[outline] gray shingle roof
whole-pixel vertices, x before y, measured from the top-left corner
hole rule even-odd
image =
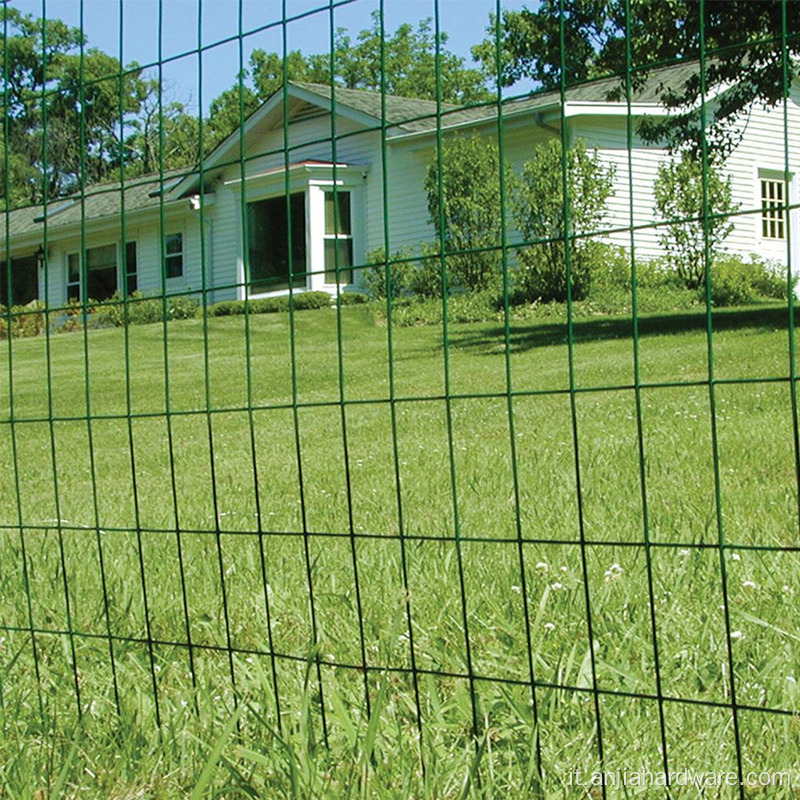
[[[437,103],[433,101],[386,95],[386,121],[406,133],[436,130]],[[664,89],[680,89],[691,76],[697,73],[698,62],[687,62],[651,70],[640,85],[634,85],[632,103],[657,103]],[[623,88],[622,78],[614,76],[590,81],[567,89],[567,102],[608,102],[610,94]],[[464,108],[446,103],[441,103],[442,127],[448,127],[493,120],[498,115],[495,103]],[[337,88],[334,96],[337,104],[365,113],[379,122],[382,117],[381,93],[375,91]],[[505,114],[535,111],[560,104],[560,91],[533,92],[528,98],[506,101],[503,108]],[[296,86],[327,100],[331,99],[330,85],[292,82]]]
[[[487,122],[497,118],[496,104],[478,105],[464,108],[444,103],[438,109],[435,101],[387,95],[385,99],[386,122],[402,133],[422,133],[437,130],[437,111],[441,110],[443,128]],[[48,204],[48,230],[55,230],[79,224],[82,220],[91,221],[118,216],[121,208],[120,182],[89,186],[82,205],[79,192]],[[650,70],[646,80],[634,89],[632,100],[639,103],[657,103],[664,89],[679,89],[699,68],[695,61]],[[147,208],[158,208],[160,200],[161,176],[151,174],[124,181],[125,212],[132,212]],[[337,104],[362,113],[380,123],[383,111],[381,92],[336,87],[335,100]],[[592,81],[570,88],[567,92],[567,102],[608,102],[610,94],[622,86],[620,78],[610,77]],[[44,232],[43,208],[38,206],[13,211],[9,214],[10,238]],[[560,99],[559,91],[533,92],[529,97],[504,102],[503,114],[521,114],[558,106]],[[297,87],[330,102],[332,93],[330,85],[291,82]],[[186,171],[174,170],[163,173],[164,187],[166,193]],[[0,246],[5,243],[5,226],[3,220]]]
[[[121,191],[123,185],[119,182],[88,186],[83,204],[79,192],[53,201],[47,205],[47,229],[53,230],[80,224],[82,218],[87,221],[119,216],[123,197]],[[124,206],[127,213],[150,207],[158,208],[160,201],[161,177],[150,174],[124,181]],[[42,234],[44,230],[44,207],[40,205],[16,210],[9,213],[9,232],[12,245],[15,237],[36,233]],[[184,169],[164,172],[164,188],[168,190],[173,179],[185,173]],[[4,215],[0,215],[0,245],[4,244],[6,231]]]

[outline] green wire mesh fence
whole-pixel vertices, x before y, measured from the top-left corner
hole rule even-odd
[[[765,774],[787,794],[798,764],[797,701],[800,481],[794,318],[800,118],[798,10],[794,2],[689,3],[668,11],[648,2],[488,4],[473,31],[483,72],[471,71],[447,49],[446,29],[474,7],[445,0],[418,5],[428,23],[393,30],[401,3],[365,2],[224,4],[228,33],[209,30],[209,3],[151,3],[153,59],[127,65],[139,5],[3,4],[3,349],[0,357],[2,714],[6,787],[67,785],[35,758],[43,740],[71,770],[76,730],[87,753],[110,747],[108,734],[164,744],[164,772],[180,774],[171,790],[242,787],[261,796],[399,792],[403,796],[604,796],[641,780],[653,795],[679,793],[689,774],[716,775],[718,796],[745,797]],[[171,98],[170,70],[191,63],[197,115]],[[99,10],[117,35],[108,56],[90,47],[88,17]],[[237,82],[210,105],[208,85],[225,65]],[[197,32],[194,45],[182,50],[170,36],[180,23]],[[187,757],[180,739],[188,733],[209,746]],[[322,30],[323,55],[307,58],[307,43]],[[68,785],[106,795],[82,773]]]

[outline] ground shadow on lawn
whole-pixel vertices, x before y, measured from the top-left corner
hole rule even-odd
[[[717,332],[753,328],[776,330],[788,328],[788,310],[786,306],[767,305],[742,309],[720,309],[713,312],[713,331]],[[535,348],[567,344],[567,321],[559,323],[550,322],[517,324],[510,325],[510,344],[512,352],[523,352]],[[706,311],[653,315],[639,317],[639,336],[666,335],[705,330],[707,326]],[[631,317],[601,317],[596,319],[575,321],[573,325],[573,338],[575,342],[609,339],[629,338],[633,336],[633,323]],[[496,354],[498,341],[504,341],[505,328],[500,325],[476,331],[474,325],[461,331],[451,328],[449,339],[451,346]]]

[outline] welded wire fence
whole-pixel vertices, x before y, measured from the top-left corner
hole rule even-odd
[[[341,792],[350,755],[366,754],[354,776],[393,774],[408,796],[512,791],[533,796],[584,796],[593,771],[613,773],[594,793],[616,792],[623,771],[672,774],[648,791],[670,795],[688,770],[734,776],[718,796],[745,796],[765,771],[797,771],[798,549],[800,466],[794,324],[800,121],[796,6],[789,2],[738,5],[744,34],[714,2],[687,5],[682,46],[647,38],[659,19],[628,1],[607,8],[608,51],[577,48],[582,23],[569,0],[551,5],[548,53],[522,52],[521,5],[487,7],[469,35],[484,45],[482,92],[458,94],[446,30],[474,11],[471,3],[431,2],[420,14],[430,18],[412,98],[390,91],[411,68],[393,48],[402,3],[152,3],[153,60],[141,58],[132,38],[137,3],[116,4],[3,8],[4,192],[2,382],[2,701],[8,742],[115,724],[167,738],[208,719],[238,725],[240,750],[226,755],[229,774],[278,792],[276,743],[324,742],[326,781]],[[174,103],[169,75],[192,64],[195,113]],[[337,63],[363,41],[373,43],[362,75],[352,80]],[[117,34],[99,60],[88,16],[100,11]],[[297,53],[322,28],[325,53],[299,70]],[[227,68],[235,82],[223,103],[209,105],[215,74]],[[197,35],[190,47],[172,37],[180,17]],[[227,30],[209,23],[210,5],[225,6]],[[526,84],[512,82],[535,59],[544,66]],[[278,55],[272,76],[253,51]]]

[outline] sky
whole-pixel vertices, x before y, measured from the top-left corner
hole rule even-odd
[[[83,10],[83,27],[90,47],[96,47],[129,63],[151,65],[158,62],[160,38],[165,100],[184,102],[194,114],[201,106],[205,113],[212,99],[234,84],[241,63],[238,37],[240,5],[244,64],[254,48],[282,53],[282,0],[11,0],[10,5],[37,17],[58,18],[78,28]],[[484,39],[489,16],[497,7],[496,0],[411,0],[384,0],[385,25],[388,35],[404,22],[416,23],[434,15],[437,4],[441,31],[448,33],[447,48],[463,57],[468,65],[472,65],[470,46]],[[290,50],[299,49],[306,55],[329,51],[331,15],[327,0],[287,0],[287,45]],[[379,6],[379,0],[334,0],[333,28],[343,27],[353,34],[370,25],[370,13]],[[517,9],[526,4],[521,0],[501,0],[502,8]],[[159,38],[159,8],[162,21]],[[155,78],[154,66],[149,73]],[[202,46],[201,58],[196,52]]]

